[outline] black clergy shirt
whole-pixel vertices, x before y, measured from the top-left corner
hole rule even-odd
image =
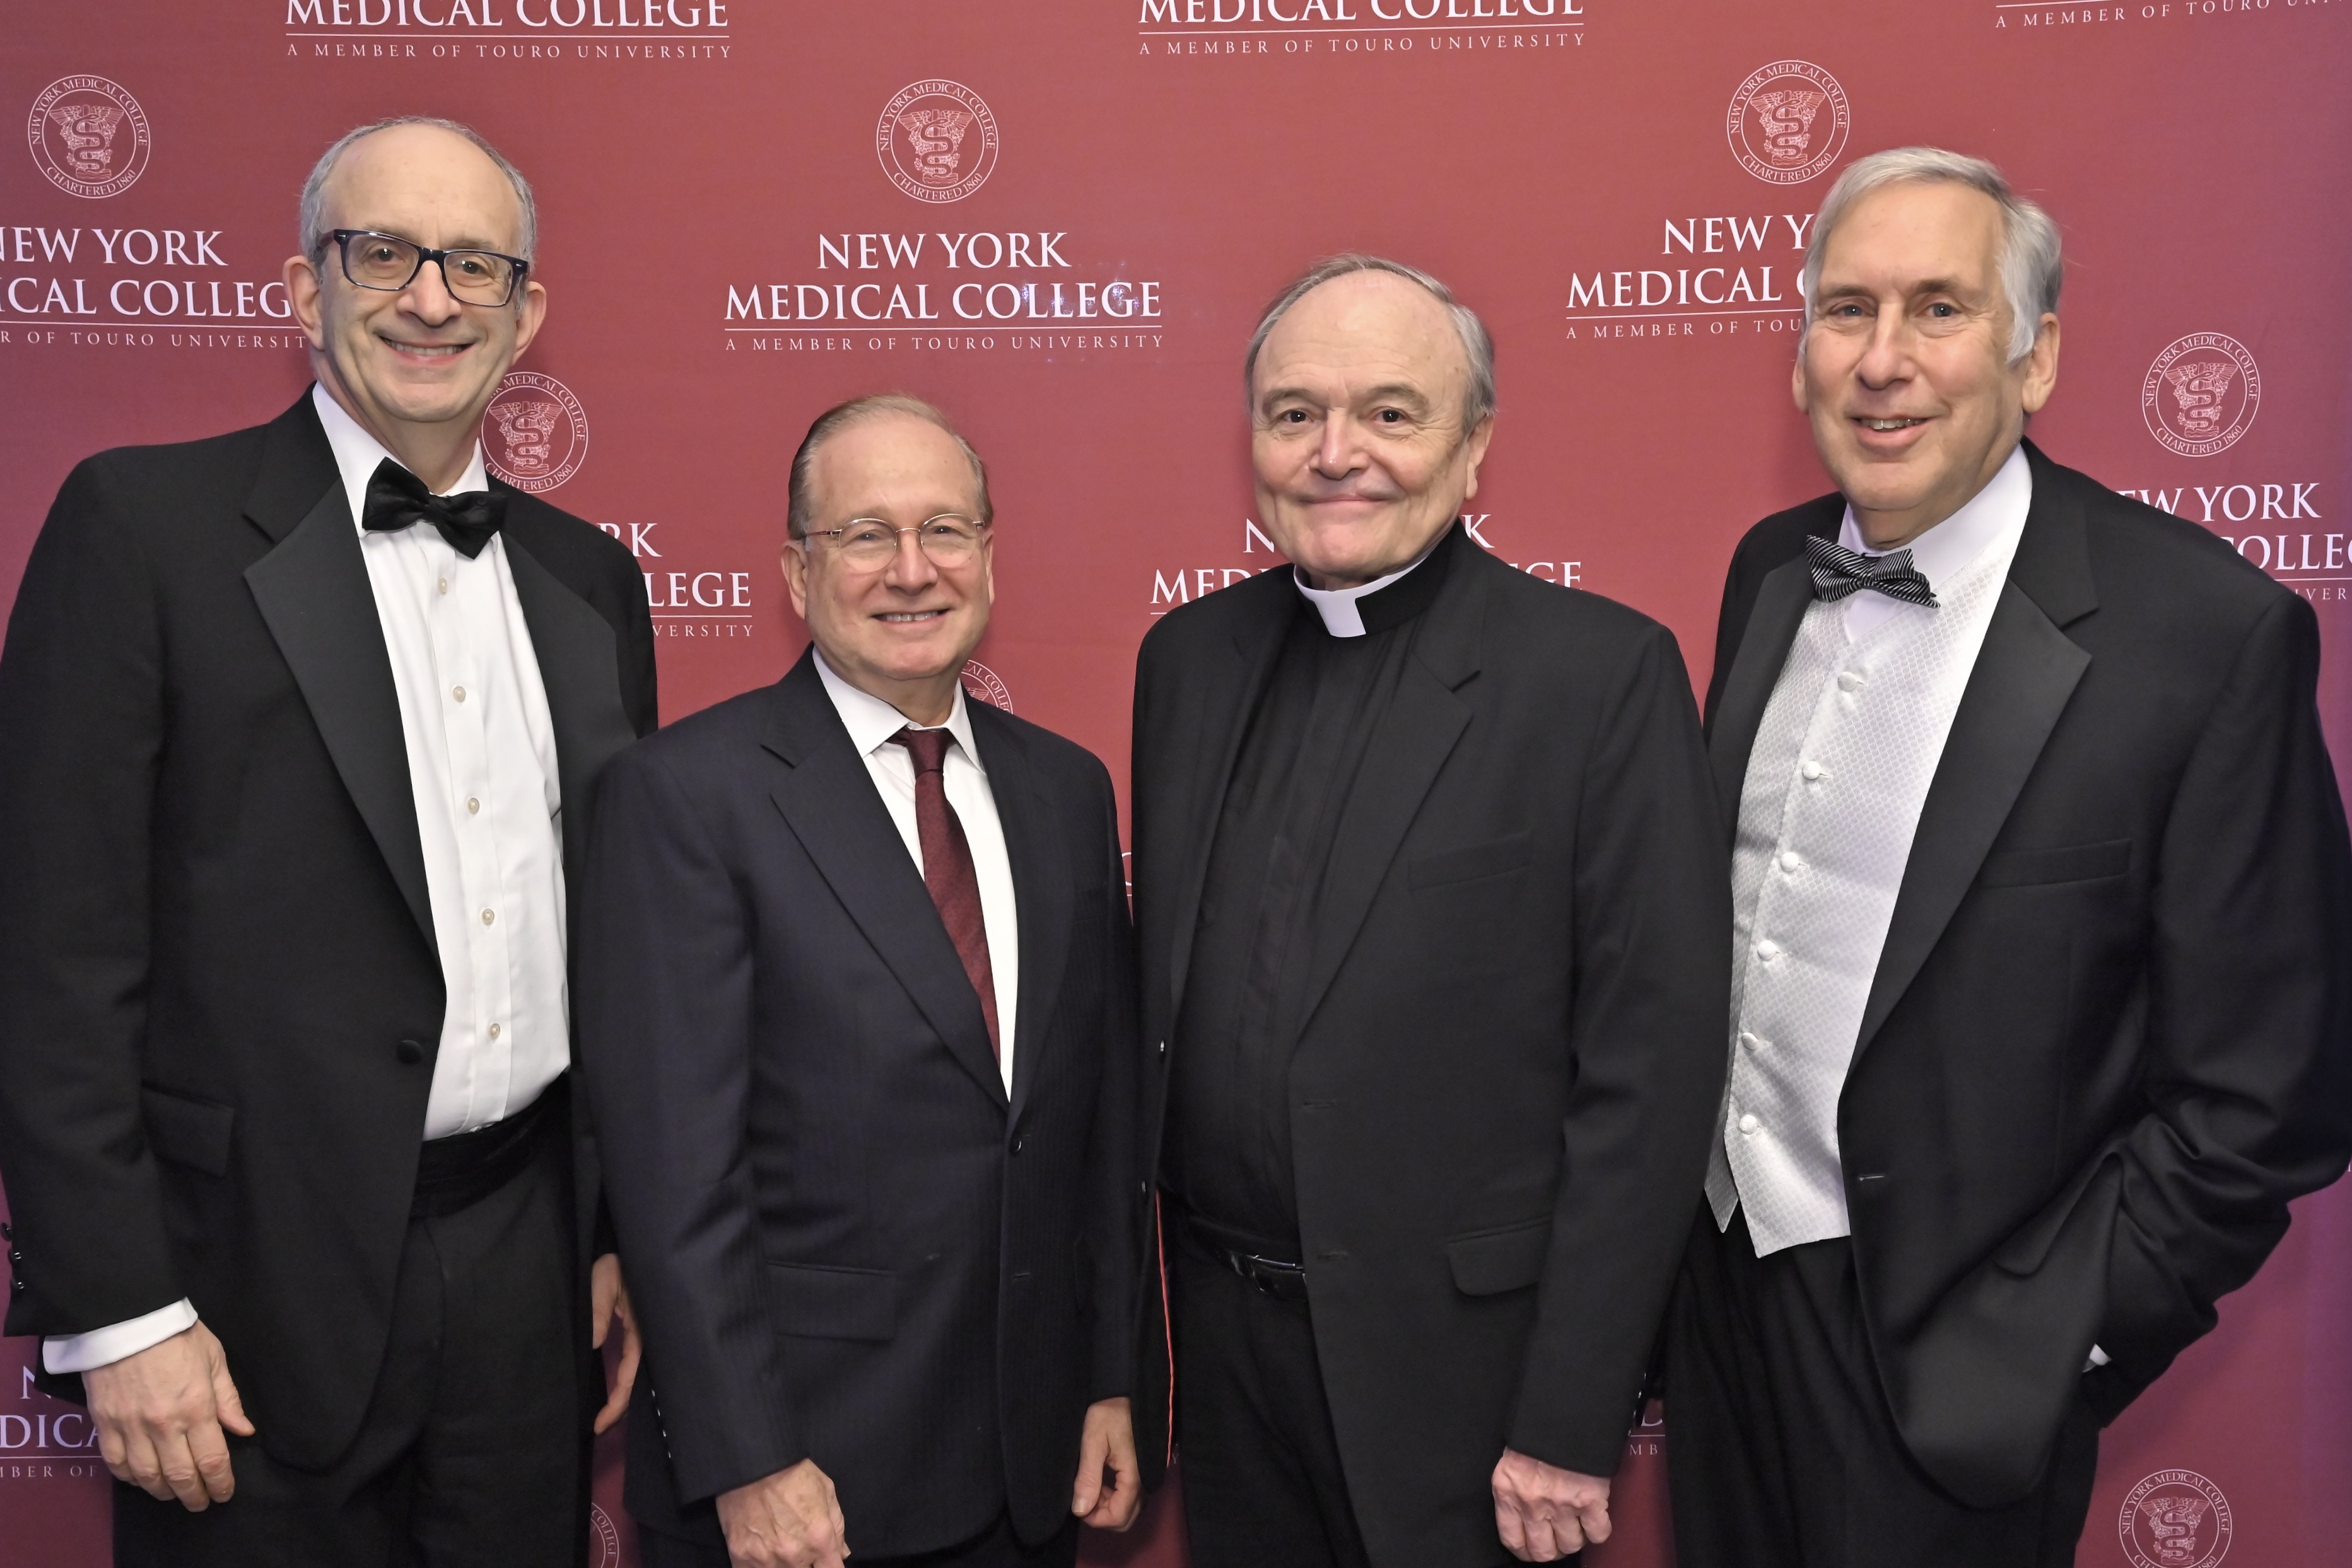
[[[1175,1033],[1163,1182],[1195,1216],[1255,1239],[1269,1255],[1297,1258],[1297,1205],[1293,1181],[1288,1071],[1293,1049],[1306,1024],[1304,990],[1312,966],[1330,851],[1370,739],[1393,697],[1421,616],[1441,589],[1461,540],[1455,528],[1419,563],[1392,584],[1356,601],[1365,634],[1335,637],[1303,595],[1252,718],[1223,802],[1200,907],[1192,963]]]

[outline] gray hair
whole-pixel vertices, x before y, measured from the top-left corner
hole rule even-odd
[[[918,418],[937,427],[952,440],[971,466],[976,486],[976,521],[986,523],[993,520],[985,466],[976,451],[937,406],[908,395],[892,393],[862,396],[836,405],[815,418],[795,453],[788,471],[788,537],[796,541],[806,536],[814,519],[810,473],[817,452],[828,439],[851,425],[886,414],[899,414]]]
[[[299,220],[301,254],[315,259],[321,255],[329,238],[323,214],[325,186],[340,159],[353,143],[379,132],[412,125],[442,130],[460,137],[482,152],[510,183],[520,205],[520,253],[525,260],[534,259],[537,231],[535,198],[531,187],[520,170],[481,134],[467,125],[444,118],[425,116],[395,116],[358,127],[340,138],[322,153],[304,184],[300,197]]]
[[[2056,312],[2064,275],[2059,227],[2040,205],[2016,194],[1998,168],[1990,162],[1935,147],[1915,146],[1883,151],[1855,161],[1841,174],[1820,205],[1801,273],[1807,328],[1814,321],[1816,287],[1828,237],[1864,196],[1884,186],[1899,183],[1962,184],[1984,195],[1999,205],[2003,219],[2003,237],[1999,262],[2005,299],[2012,317],[2008,357],[2012,364],[2027,356],[2034,345],[2042,315]]]
[[[1353,252],[1332,256],[1317,263],[1289,284],[1266,309],[1249,342],[1244,367],[1245,400],[1251,396],[1255,363],[1268,336],[1284,315],[1307,293],[1325,283],[1353,273],[1389,273],[1421,287],[1445,308],[1464,351],[1469,372],[1464,404],[1465,427],[1475,427],[1496,411],[1493,341],[1478,314],[1458,301],[1447,286],[1427,272],[1385,258]]]

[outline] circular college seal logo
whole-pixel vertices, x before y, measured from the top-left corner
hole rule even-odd
[[[583,460],[589,439],[588,425],[580,400],[558,380],[534,373],[509,372],[486,411],[482,437],[487,468],[520,491],[539,493],[559,487],[576,473]]]
[[[876,130],[876,150],[885,174],[901,192],[926,203],[949,203],[971,195],[985,182],[996,165],[999,144],[997,122],[986,103],[967,87],[946,79],[928,79],[910,84],[893,96],[884,109]]]
[[[2166,1469],[2147,1477],[2127,1494],[2120,1510],[2118,1531],[2125,1556],[2137,1568],[2214,1568],[2227,1554],[2234,1531],[2230,1504],[2218,1487],[2204,1476],[2185,1469]]]
[[[592,1568],[621,1568],[622,1552],[619,1533],[611,1517],[598,1505],[592,1503],[590,1525],[591,1534],[590,1556]]]
[[[1772,62],[1749,74],[1730,100],[1726,126],[1729,146],[1741,166],[1757,178],[1775,184],[1793,184],[1811,180],[1829,168],[1844,146],[1850,127],[1850,109],[1844,89],[1825,69],[1807,62],[1790,59]]]
[[[2252,353],[2234,339],[2220,333],[2193,333],[2177,340],[2158,356],[2145,377],[2141,394],[2142,415],[2150,432],[2163,446],[2181,456],[2202,457],[2218,454],[2238,442],[2256,417],[2261,394],[2261,374]]]
[[[50,84],[36,98],[26,129],[33,161],[54,184],[71,195],[92,199],[112,196],[131,187],[144,171],[152,143],[149,121],[136,100],[120,85],[100,76],[68,76]]]
[[[986,666],[975,660],[969,660],[961,672],[961,686],[971,699],[986,702],[1006,712],[1013,712],[1013,707],[1009,689],[998,675]]]

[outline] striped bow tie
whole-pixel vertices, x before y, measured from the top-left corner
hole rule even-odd
[[[1927,577],[1913,568],[1910,550],[1901,549],[1877,557],[1851,551],[1821,537],[1807,535],[1805,543],[1815,595],[1823,601],[1837,602],[1861,590],[1876,591],[1898,601],[1932,608],[1938,604]]]

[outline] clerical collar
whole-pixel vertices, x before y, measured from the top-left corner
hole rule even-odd
[[[1335,637],[1350,638],[1390,629],[1420,615],[1434,598],[1444,579],[1454,550],[1453,542],[1461,530],[1458,523],[1444,531],[1422,555],[1402,569],[1360,586],[1338,590],[1319,590],[1310,587],[1294,566],[1293,581],[1299,593],[1318,613],[1327,631]]]

